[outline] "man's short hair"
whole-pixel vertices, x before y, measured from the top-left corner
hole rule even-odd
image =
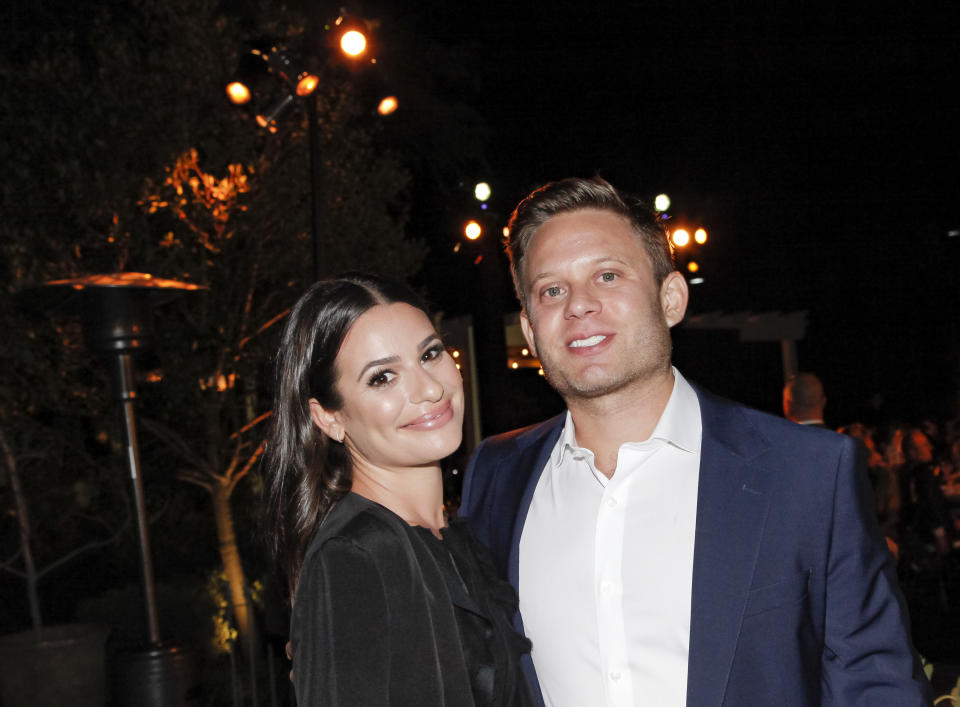
[[[807,372],[800,372],[790,377],[784,388],[784,412],[787,417],[796,417],[801,419],[811,416],[822,415],[826,400],[823,386],[820,380],[815,374]]]
[[[591,179],[569,178],[549,183],[535,190],[518,204],[510,219],[507,246],[515,288],[522,305],[526,308],[527,298],[523,280],[525,256],[534,234],[551,218],[560,214],[589,209],[607,211],[624,217],[640,240],[650,260],[656,282],[659,286],[669,273],[675,269],[669,240],[661,222],[656,213],[639,199],[621,192],[599,176]]]

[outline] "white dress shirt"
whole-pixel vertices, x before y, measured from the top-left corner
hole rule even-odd
[[[667,405],[649,439],[620,446],[615,472],[609,480],[595,468],[593,452],[578,446],[571,414],[538,482],[522,533],[519,551],[519,596],[525,631],[533,643],[532,656],[547,707],[623,707],[639,705],[682,707],[686,701],[694,542],[702,428],[699,404],[695,391],[674,368],[675,384]]]

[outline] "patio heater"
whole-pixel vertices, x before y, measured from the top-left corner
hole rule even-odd
[[[137,395],[133,372],[133,353],[145,348],[150,335],[153,307],[171,301],[185,293],[201,289],[198,285],[158,278],[148,274],[128,272],[116,274],[102,274],[50,282],[27,290],[25,299],[31,307],[40,307],[47,313],[81,317],[85,341],[90,348],[106,355],[111,367],[114,395],[121,412],[125,456],[131,484],[140,560],[140,571],[144,602],[147,642],[145,649],[120,654],[117,674],[117,702],[121,705],[142,705],[146,707],[177,707],[188,704],[193,681],[190,660],[183,648],[161,640],[157,611],[154,576],[150,550],[143,482],[138,450],[134,405]]]

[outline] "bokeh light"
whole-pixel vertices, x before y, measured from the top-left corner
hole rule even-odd
[[[690,236],[688,231],[684,229],[676,229],[672,235],[672,240],[675,245],[679,247],[683,247],[689,244],[690,240]]]
[[[237,81],[227,84],[226,91],[229,98],[234,104],[241,105],[250,101],[251,95],[249,88],[244,83]]]
[[[340,45],[343,52],[352,57],[357,57],[364,53],[366,49],[367,43],[366,37],[360,32],[356,30],[349,30],[342,35],[340,39]]]

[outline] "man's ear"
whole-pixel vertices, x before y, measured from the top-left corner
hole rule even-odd
[[[344,430],[342,425],[336,412],[328,410],[322,406],[315,398],[310,398],[309,403],[311,419],[316,426],[325,434],[329,437],[342,443],[344,435]]]
[[[531,352],[532,356],[536,357],[537,355],[533,329],[525,309],[520,312],[520,325],[525,339]]]
[[[672,327],[680,322],[684,317],[689,297],[688,285],[684,276],[679,271],[673,271],[665,277],[660,289],[660,297],[662,310],[668,326]]]

